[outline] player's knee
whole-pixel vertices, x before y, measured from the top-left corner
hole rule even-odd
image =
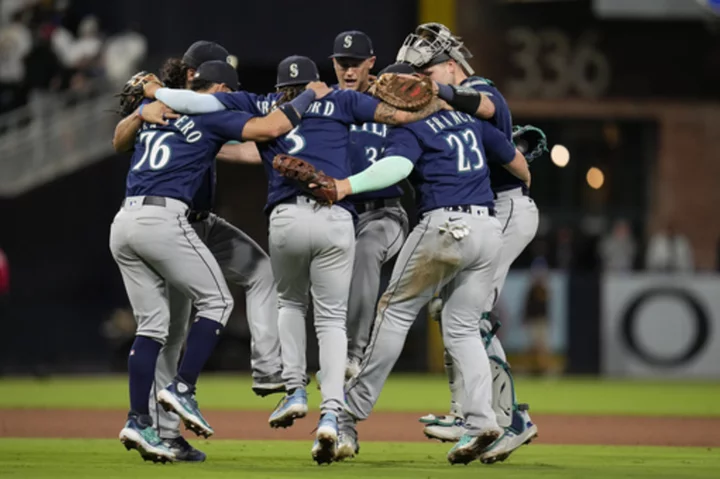
[[[257,259],[256,265],[250,280],[252,287],[264,289],[275,288],[275,282],[271,264],[269,257],[265,256]]]
[[[475,337],[479,338],[480,334],[477,326],[472,324],[469,322],[454,322],[451,327],[443,327],[443,339],[445,343],[449,348],[449,344],[455,342]]]
[[[300,313],[304,316],[306,315],[308,308],[308,304],[305,299],[297,298],[287,297],[283,295],[279,295],[278,300],[278,307],[279,311],[286,310],[292,310]]]
[[[379,241],[375,242],[367,240],[362,241],[357,241],[355,248],[355,267],[360,266],[360,267],[368,265],[372,262],[378,263],[382,263],[385,257],[385,249]]]
[[[213,295],[197,303],[196,304],[197,316],[217,321],[224,325],[226,324],[234,307],[234,301],[230,294],[218,294],[217,296]]]

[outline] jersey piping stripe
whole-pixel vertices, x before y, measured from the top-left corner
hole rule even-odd
[[[182,223],[182,216],[177,216],[178,224],[185,237],[190,245],[197,254],[208,269],[212,278],[215,283],[217,287],[224,305],[221,320],[221,324],[225,318],[225,314],[228,307],[228,303],[226,299],[223,294],[222,289],[212,269],[190,239]]]
[[[360,372],[356,377],[360,375],[365,370],[374,350],[378,334],[383,322],[385,313],[391,302],[399,286],[399,281],[398,283],[390,294],[387,304],[380,314],[380,320],[375,328],[375,320],[373,323],[372,331],[373,336],[370,343],[367,348],[362,361],[361,360],[362,366]],[[407,261],[398,276],[398,280],[403,276],[411,258],[421,243],[429,228],[430,218],[426,218],[425,229],[409,256]],[[351,385],[348,387],[348,391],[352,390],[357,382],[353,381]]]
[[[503,225],[502,233],[504,234],[512,218],[514,210],[514,199],[511,199],[511,206],[508,218],[504,226]]]

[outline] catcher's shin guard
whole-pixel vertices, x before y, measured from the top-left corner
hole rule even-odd
[[[525,411],[529,409],[528,404],[518,404],[515,393],[513,378],[508,364],[496,356],[489,356],[491,370],[493,381],[492,407],[496,414],[498,425],[504,428],[512,426],[515,411]]]

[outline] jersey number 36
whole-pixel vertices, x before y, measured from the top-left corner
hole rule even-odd
[[[450,133],[446,135],[446,140],[457,154],[457,168],[460,173],[468,172],[482,169],[485,163],[482,151],[479,149],[477,137],[470,128],[458,133]]]
[[[139,134],[139,139],[144,145],[145,150],[143,156],[133,168],[134,171],[139,171],[149,158],[149,167],[153,170],[159,170],[166,166],[170,159],[171,155],[171,149],[168,145],[164,144],[164,140],[169,136],[173,135],[175,132],[167,132],[162,134],[156,138],[159,132],[156,131],[152,132],[143,132]]]

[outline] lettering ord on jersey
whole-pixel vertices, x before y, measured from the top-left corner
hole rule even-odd
[[[326,116],[331,116],[334,112],[335,108],[334,103],[330,102],[315,101],[310,105],[306,111],[306,113],[309,113]]]

